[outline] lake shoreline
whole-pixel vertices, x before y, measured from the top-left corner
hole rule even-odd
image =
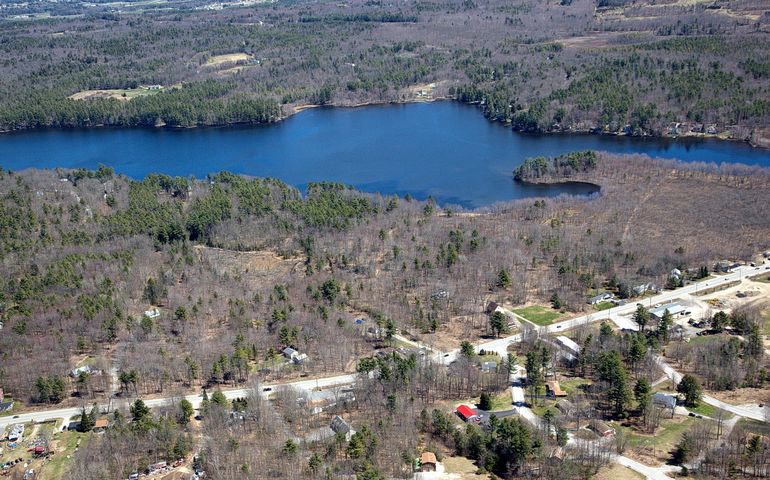
[[[332,102],[325,104],[299,104],[292,107],[290,111],[267,122],[231,122],[219,124],[180,126],[170,126],[165,124],[155,125],[110,125],[104,124],[69,126],[36,126],[13,129],[0,129],[0,136],[9,134],[50,130],[103,129],[138,129],[180,131],[195,129],[214,129],[234,127],[264,127],[281,123],[306,110],[323,108],[355,109],[357,108],[415,104],[427,104],[446,101],[456,102],[463,105],[478,107],[478,102],[462,102],[451,96],[436,96],[438,97],[418,98],[402,100],[375,100],[356,103]],[[682,139],[691,140],[717,140],[732,143],[744,143],[757,150],[770,150],[770,139],[765,139],[760,143],[754,142],[749,138],[739,139],[726,132],[714,134],[687,131],[677,135],[666,135],[646,134],[640,135],[600,130],[595,127],[577,127],[571,126],[565,129],[553,130],[546,130],[540,129],[533,131],[513,130],[517,133],[532,135],[582,135],[662,140],[676,141]],[[510,128],[511,123],[488,119],[485,120]]]

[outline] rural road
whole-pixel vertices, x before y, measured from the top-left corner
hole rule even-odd
[[[81,413],[81,407],[69,408],[37,411],[19,414],[16,419],[12,416],[0,417],[0,431],[10,425],[19,423],[38,422],[61,418],[65,420],[63,426],[67,425],[71,418]],[[299,389],[308,390],[328,388],[336,386],[353,384],[356,380],[357,374],[347,374],[338,376],[305,380],[289,383],[264,385],[262,394],[266,396],[270,392],[280,387],[288,386]],[[147,406],[154,408],[170,404],[176,397],[166,397],[155,399],[143,400]],[[229,390],[222,390],[227,399],[249,396],[250,392],[249,388]],[[104,404],[99,405],[100,409],[127,407],[132,399],[120,399],[110,405]],[[194,408],[199,408],[202,401],[202,394],[186,395],[184,398],[191,402]]]

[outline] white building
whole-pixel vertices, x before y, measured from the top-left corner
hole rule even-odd
[[[556,341],[562,346],[569,351],[574,354],[579,354],[582,348],[575,342],[571,339],[565,336],[557,336]]]

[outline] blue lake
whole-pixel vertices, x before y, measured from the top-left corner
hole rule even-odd
[[[671,140],[589,135],[531,135],[515,133],[508,127],[487,121],[476,108],[453,102],[429,103],[343,109],[339,108],[309,109],[277,124],[267,126],[188,129],[120,129],[116,128],[30,131],[0,135],[0,166],[14,171],[30,167],[45,168],[95,168],[100,162],[113,167],[119,172],[138,179],[154,171],[171,175],[204,177],[209,173],[224,170],[256,176],[277,178],[301,188],[314,181],[337,181],[352,185],[364,191],[403,195],[408,193],[417,198],[432,196],[441,204],[453,204],[471,208],[524,197],[590,193],[592,187],[584,185],[550,187],[518,185],[512,181],[512,170],[529,156],[554,155],[574,150],[593,149],[621,153],[643,153],[654,157],[719,163],[728,162],[770,166],[770,151],[753,148],[746,144],[713,140]]]

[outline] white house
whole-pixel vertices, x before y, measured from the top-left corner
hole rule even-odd
[[[612,299],[613,298],[613,294],[609,292],[604,292],[602,293],[597,295],[589,299],[588,302],[590,305],[595,305],[604,301],[607,301]]]

